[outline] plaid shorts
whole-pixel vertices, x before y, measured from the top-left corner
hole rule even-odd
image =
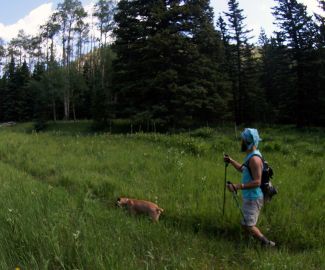
[[[241,224],[247,226],[255,226],[258,220],[259,214],[261,209],[263,205],[263,198],[260,198],[255,200],[243,199],[243,207],[242,207],[244,218],[242,219]]]

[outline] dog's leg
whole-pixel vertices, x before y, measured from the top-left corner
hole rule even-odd
[[[155,215],[151,215],[152,222],[154,223],[158,223],[159,219],[159,216]]]
[[[159,212],[152,212],[151,214],[150,212],[150,216],[151,218],[153,223],[158,223],[160,214]]]

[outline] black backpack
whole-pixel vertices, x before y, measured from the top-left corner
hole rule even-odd
[[[253,154],[242,166],[248,167],[247,168],[249,171],[251,178],[253,178],[252,175],[251,170],[249,167],[249,162],[250,160],[253,156],[257,156],[261,158],[263,163],[263,167],[261,183],[260,187],[263,193],[265,202],[266,201],[270,201],[274,195],[276,195],[278,193],[277,189],[273,186],[271,180],[273,176],[273,170],[269,165],[267,161],[266,161],[260,156],[256,154]]]

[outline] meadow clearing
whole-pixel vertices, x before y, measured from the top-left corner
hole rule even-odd
[[[32,124],[20,124],[14,127],[0,127],[0,269],[13,269],[17,267],[24,269],[305,269],[325,269],[325,131],[319,129],[300,131],[288,126],[270,128],[257,126],[263,139],[260,149],[275,171],[274,183],[280,192],[272,202],[264,207],[260,219],[259,226],[264,233],[279,245],[274,249],[261,248],[259,243],[241,233],[239,221],[241,217],[230,193],[227,193],[226,214],[222,216],[224,174],[223,151],[239,161],[245,156],[239,151],[239,143],[236,139],[234,129],[230,127],[204,128],[173,135],[165,135],[152,133],[120,134],[90,133],[88,121],[77,124],[65,123],[51,124],[46,132],[36,133],[31,130]],[[134,218],[115,206],[115,200],[119,195],[154,201],[165,209],[158,224],[152,224],[147,217]],[[229,167],[227,179],[238,183],[240,175]]]

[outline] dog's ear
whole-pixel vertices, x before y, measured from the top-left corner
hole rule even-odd
[[[116,201],[119,202],[120,202],[121,198],[119,196]]]

